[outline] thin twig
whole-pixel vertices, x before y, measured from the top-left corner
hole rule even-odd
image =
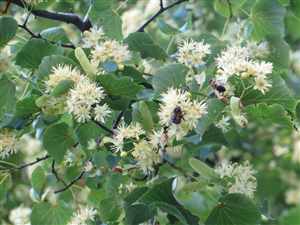
[[[0,168],[0,170],[13,170],[11,171],[21,170],[25,168],[29,167],[43,161],[48,160],[46,159],[50,158],[50,155],[45,155],[47,156],[41,157],[36,159],[35,161],[20,165],[15,167],[7,168]]]
[[[64,44],[53,41],[51,41],[43,37],[42,36],[40,33],[36,34],[29,29],[25,23],[22,25],[19,24],[18,26],[23,29],[32,36],[31,37],[31,38],[35,38],[44,40],[52,44],[58,45],[66,48],[70,48],[75,49],[75,46],[72,44]]]
[[[173,7],[189,0],[179,0],[175,2],[174,3],[169,5],[169,6],[164,7],[162,1],[160,3],[160,7],[159,11],[155,14],[140,27],[137,31],[138,32],[144,32],[144,29],[159,16],[163,13],[169,9],[173,8]]]
[[[82,178],[85,173],[85,171],[83,171],[78,175],[79,176],[75,178],[67,185],[65,187],[55,191],[54,193],[57,194],[63,192],[67,190],[78,181]]]
[[[36,10],[34,9],[30,11],[35,16],[49,19],[63,22],[67,23],[72,24],[78,28],[81,32],[88,30],[92,27],[91,21],[87,18],[88,19],[83,19],[78,16],[78,15],[71,13],[56,12],[52,12],[44,10]],[[11,3],[12,3],[19,6],[19,7],[26,8],[30,8],[30,4],[25,3],[23,0],[12,0]]]
[[[104,130],[113,135],[114,134],[113,130],[110,129],[101,123],[95,120],[93,120],[94,122],[95,123]]]
[[[232,4],[231,4],[230,0],[226,0],[228,5],[229,11],[229,18],[232,18],[233,16]]]
[[[118,115],[113,125],[113,129],[116,129],[120,123],[123,116],[125,112],[123,111],[121,111]]]
[[[62,182],[64,185],[65,187],[67,185],[65,181],[61,178],[59,176],[55,168],[55,160],[53,160],[52,163],[51,169],[52,173],[55,177],[58,182]]]

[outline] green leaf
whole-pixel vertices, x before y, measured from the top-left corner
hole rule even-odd
[[[300,206],[294,208],[292,208],[286,212],[281,216],[279,220],[281,222],[278,224],[283,225],[300,225]]]
[[[96,0],[98,1],[93,1],[93,6],[89,16],[92,20],[92,24],[95,25],[101,26],[104,30],[105,34],[109,37],[118,40],[122,40],[123,37],[122,32],[122,21],[118,13],[116,12],[119,10],[115,10],[119,5],[118,1],[114,0],[106,1],[108,0]]]
[[[276,124],[280,125],[285,128],[290,129],[293,127],[291,120],[288,116],[287,112],[285,110],[282,105],[276,104],[272,105],[268,105],[264,103],[259,103],[261,104],[247,106],[245,110],[247,114],[247,119],[248,117],[249,121],[254,121],[263,126],[269,126],[275,123]]]
[[[126,213],[125,220],[127,225],[137,225],[147,221],[147,220],[151,219],[154,215],[153,209],[152,211],[150,208],[150,207],[144,204],[135,204],[130,206],[125,209],[125,215]]]
[[[11,17],[7,16],[1,16],[0,19],[0,49],[6,45],[15,35],[17,31],[18,25],[15,19]]]
[[[16,64],[22,67],[24,67],[30,69],[37,69],[42,61],[43,57],[62,53],[62,49],[61,48],[51,44],[41,39],[30,39],[25,45],[18,53],[16,57]]]
[[[221,15],[225,17],[229,17],[231,16],[230,13],[234,14],[232,16],[236,14],[243,5],[245,4],[246,0],[215,0],[214,3],[214,7],[215,11],[219,13]]]
[[[194,215],[200,218],[202,220],[200,221],[205,221],[217,203],[220,196],[220,193],[218,192],[212,187],[207,186],[200,182],[198,183],[193,182],[191,183],[187,183],[176,192],[176,198],[184,208],[188,210]]]
[[[31,176],[31,184],[34,189],[35,190],[39,193],[41,193],[44,186],[46,182],[46,177],[45,172],[43,168],[39,166],[40,167],[35,168]]]
[[[70,80],[62,80],[62,82],[61,80],[53,90],[51,93],[52,96],[57,97],[61,96],[62,95],[67,93],[70,89],[74,87],[74,81]]]
[[[300,2],[297,0],[290,0],[290,8],[294,13],[296,16],[300,18]]]
[[[225,104],[221,101],[215,98],[213,99],[208,100],[207,104],[208,104],[208,113],[201,118],[198,123],[196,128],[196,132],[202,136],[213,123],[217,121],[225,107]]]
[[[152,204],[154,205],[154,206],[161,209],[163,211],[171,215],[172,215],[177,218],[180,222],[180,223],[184,225],[188,225],[188,223],[186,219],[182,213],[181,213],[179,209],[178,209],[174,206],[170,204],[163,202],[156,202]]]
[[[218,176],[213,169],[208,166],[203,162],[197,159],[193,158],[192,157],[189,161],[190,166],[198,173],[199,173],[201,178],[203,178],[207,180],[217,180],[219,178]]]
[[[284,39],[277,37],[269,37],[268,40],[270,52],[270,59],[274,66],[274,69],[272,70],[287,70],[289,67],[290,52],[290,48],[288,44],[286,43]]]
[[[0,75],[0,119],[1,123],[5,123],[7,119],[11,118],[14,115],[12,115],[15,109],[16,101],[15,92],[16,92],[14,83],[13,83],[4,75]]]
[[[102,133],[101,129],[98,125],[91,121],[88,122],[80,125],[76,132],[78,138],[81,145],[87,146],[89,141],[93,139],[99,138]]]
[[[293,113],[294,113],[296,105],[296,102],[285,82],[281,77],[281,76],[274,74],[271,81],[272,85],[271,89],[264,95],[259,92],[259,91],[252,89],[246,91],[241,101],[245,107],[252,104],[265,103],[268,105],[277,104],[278,104],[282,105],[285,109]]]
[[[182,87],[185,83],[185,79],[188,69],[184,65],[180,64],[170,64],[165,66],[164,66],[158,70],[153,78],[152,82],[154,89],[158,92],[163,92],[170,88],[171,87],[177,88]]]
[[[252,201],[245,196],[240,194],[229,194],[224,197],[220,199],[218,204],[212,212],[205,223],[205,225],[259,225],[261,216],[259,211]]]
[[[114,197],[108,197],[100,202],[99,207],[99,211],[101,219],[105,222],[110,222],[117,221],[120,216],[122,212],[121,206],[119,204],[116,198]]]
[[[65,154],[68,149],[68,148],[72,147],[75,143],[74,135],[66,123],[59,123],[59,124],[55,124],[48,127],[45,131],[43,138],[43,145],[44,147],[53,158],[59,162],[63,159]]]
[[[67,225],[72,215],[72,210],[68,207],[63,204],[64,203],[59,203],[56,205],[50,205],[52,204],[45,202],[41,202],[43,203],[36,204],[33,208],[31,216],[31,224],[34,225]]]
[[[69,40],[66,33],[62,27],[52,27],[44,30],[40,33],[42,37],[50,41],[52,41],[60,43],[65,43],[69,42]]]
[[[275,36],[283,38],[284,34],[284,18],[286,10],[283,6],[279,4],[277,0],[258,0],[255,4],[251,11],[251,18],[254,28],[253,35],[255,39],[260,40],[264,39],[266,37]]]
[[[21,118],[25,118],[30,116],[35,113],[39,111],[39,109],[36,105],[35,103],[36,97],[34,96],[30,96],[18,101],[16,107],[16,111],[15,116]]]
[[[180,32],[179,31],[179,30],[175,28],[167,23],[162,19],[161,19],[159,20],[158,20],[157,24],[161,31],[166,34],[170,35],[174,35]]]
[[[132,110],[133,108],[132,114],[133,120],[140,123],[144,129],[146,131],[150,132],[154,126],[154,124],[151,111],[149,110],[148,106],[145,101],[141,101],[136,103],[135,102],[132,106]]]
[[[130,50],[140,52],[142,58],[148,58],[146,57],[154,58],[160,60],[164,60],[167,56],[165,52],[160,46],[156,44],[148,34],[143,32],[136,32],[131,34],[127,37],[125,41],[128,45]]]
[[[43,58],[41,63],[38,68],[37,74],[40,80],[41,79],[42,79],[49,75],[51,73],[54,66],[63,65],[69,65],[75,67],[77,66],[75,62],[71,59],[64,56],[58,55],[54,55],[50,56],[47,56]]]
[[[103,75],[97,77],[97,80],[109,95],[116,96],[120,96],[129,98],[134,99],[136,98],[136,94],[144,88],[140,85],[136,84],[131,78],[127,77],[118,77],[114,75]]]

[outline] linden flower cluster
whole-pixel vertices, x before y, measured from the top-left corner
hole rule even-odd
[[[99,27],[95,26],[90,29],[91,30],[84,31],[83,35],[83,39],[82,40],[83,44],[82,47],[85,48],[89,48],[96,47],[99,43],[100,41],[104,39],[105,34],[102,28],[103,27]]]
[[[91,55],[92,60],[91,61],[92,64],[98,66],[108,61],[114,61],[118,66],[121,69],[126,61],[130,60],[131,56],[130,52],[127,45],[124,45],[115,40],[111,40],[105,37],[104,30],[100,27],[94,27],[89,30],[84,32],[82,42],[83,40],[83,47],[88,48],[92,48]]]
[[[272,63],[267,62],[263,61],[259,61],[252,59],[251,50],[248,46],[243,47],[239,46],[231,46],[226,49],[217,57],[216,62],[218,70],[217,73],[217,81],[223,84],[226,84],[229,78],[234,75],[237,75],[244,79],[246,78],[253,77],[255,82],[254,89],[259,90],[263,95],[267,92],[272,85],[270,83],[267,78],[267,75],[272,73],[273,67]]]
[[[88,223],[88,222],[96,220],[95,219],[95,217],[97,213],[96,209],[92,208],[93,207],[84,206],[80,206],[77,212],[75,213],[74,214],[71,220],[68,224],[69,225],[87,225]]]
[[[144,172],[152,171],[153,169],[153,165],[157,164],[160,162],[161,158],[158,152],[154,151],[154,150],[151,144],[145,140],[141,140],[140,142],[134,144],[134,149],[132,153],[133,157],[136,159],[138,163],[137,163]]]
[[[126,61],[130,60],[131,56],[129,49],[128,51],[128,46],[126,45],[121,44],[115,40],[106,40],[94,48],[91,53],[92,55],[92,63],[96,65],[107,62],[112,60],[113,61],[117,64],[119,69],[122,69]]]
[[[235,163],[232,164],[226,161],[223,161],[220,165],[216,167],[215,171],[219,174],[220,178],[224,179],[226,180],[229,187],[228,191],[230,192],[228,193],[239,193],[247,195],[249,197],[253,198],[254,194],[255,193],[257,184],[255,176],[254,177],[255,172],[249,162],[246,162],[242,165]]]
[[[131,123],[130,125],[126,126],[126,125],[123,121],[118,127],[115,132],[112,142],[115,146],[115,150],[117,151],[121,151],[123,150],[123,146],[126,139],[131,139],[140,140],[140,136],[145,134],[145,131],[144,131],[139,123]]]
[[[0,158],[4,159],[8,157],[8,156],[17,152],[17,149],[18,141],[14,133],[8,129],[4,128],[6,129],[1,129],[0,134]]]
[[[49,79],[45,81],[46,88],[46,92],[48,93],[52,91],[61,81],[66,80],[71,80],[76,84],[80,83],[81,81],[85,79],[85,78],[83,75],[82,76],[78,70],[69,65],[60,65],[53,67],[52,72],[49,76]]]
[[[104,99],[104,92],[101,87],[97,87],[96,83],[91,82],[88,80],[82,80],[82,82],[78,83],[74,89],[70,90],[69,95],[67,101],[67,109],[69,113],[73,114],[78,122],[83,123],[89,120],[94,116],[94,119],[102,123],[107,115],[108,116],[111,112],[109,108],[106,104],[102,105],[97,105],[99,102]],[[95,107],[92,106],[96,105]]]
[[[211,53],[210,49],[210,45],[206,44],[203,42],[197,42],[191,39],[187,40],[184,40],[179,43],[179,46],[177,56],[177,60],[181,63],[187,65],[185,66],[197,67],[204,63],[204,59],[207,55]]]
[[[196,127],[197,122],[203,115],[207,113],[207,104],[203,101],[191,100],[191,96],[190,93],[177,89],[171,88],[164,93],[163,92],[160,106],[160,110],[158,113],[160,120],[160,124],[165,127],[168,127],[167,131],[170,138],[174,137],[178,140],[182,139],[189,131]]]
[[[9,218],[10,222],[14,225],[30,225],[30,217],[32,210],[30,208],[20,205],[22,206],[17,207],[10,211]]]

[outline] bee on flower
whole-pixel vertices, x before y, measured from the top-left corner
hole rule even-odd
[[[203,101],[192,100],[190,93],[178,89],[170,88],[167,92],[163,93],[160,106],[160,109],[158,113],[160,120],[160,124],[165,127],[169,127],[167,133],[170,138],[174,137],[178,140],[182,139],[189,131],[196,127],[197,122],[201,117],[207,113],[207,104]]]
[[[210,46],[209,44],[205,44],[203,41],[199,42],[197,42],[191,39],[187,39],[189,40],[184,40],[179,43],[177,57],[178,62],[190,67],[197,67],[205,63],[204,59],[207,55],[211,53]]]

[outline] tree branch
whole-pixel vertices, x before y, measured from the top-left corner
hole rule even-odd
[[[180,4],[184,2],[186,2],[189,0],[179,0],[168,6],[164,7],[163,5],[163,1],[161,0],[160,3],[160,7],[159,11],[155,14],[147,21],[136,31],[139,32],[144,32],[144,29],[159,16],[169,9],[173,8],[175,6]]]
[[[35,16],[53,20],[59,21],[67,23],[72,24],[78,28],[81,32],[83,32],[90,29],[92,26],[91,22],[88,18],[85,20],[84,20],[77,15],[72,13],[52,12],[44,10],[37,10],[33,9],[32,11],[31,9],[31,14],[35,15]],[[11,2],[14,4],[19,6],[23,8],[30,8],[30,5],[26,4],[23,0],[12,0]]]
[[[104,130],[113,135],[114,134],[113,130],[110,129],[101,123],[95,120],[92,121],[95,123]]]
[[[82,178],[85,173],[85,171],[83,171],[77,176],[79,177],[74,178],[70,183],[63,188],[55,191],[54,193],[56,194],[66,191],[68,189],[78,181]]]
[[[29,29],[26,24],[20,25],[20,24],[17,26],[23,29],[32,36],[31,37],[31,38],[35,38],[44,40],[52,44],[58,45],[63,47],[68,48],[75,49],[75,46],[72,44],[66,44],[58,43],[54,41],[51,41],[43,37],[42,36],[40,33],[36,34]]]
[[[59,176],[55,168],[55,160],[53,160],[52,163],[51,169],[52,173],[55,177],[58,182],[62,182],[65,186],[67,185],[65,181],[61,178]]]
[[[47,160],[49,157],[50,159],[50,155],[46,155],[46,156],[38,158],[35,159],[37,160],[24,164],[20,165],[16,167],[6,168],[1,168],[0,170],[10,170],[14,171],[23,169],[34,165],[40,162]]]

